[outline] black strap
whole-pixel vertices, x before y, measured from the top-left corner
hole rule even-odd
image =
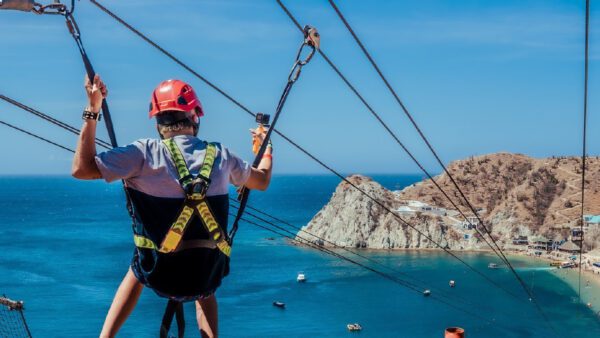
[[[253,162],[252,168],[257,168],[263,156],[271,136],[290,91],[297,80],[301,72],[303,66],[309,62],[319,47],[319,35],[316,29],[307,25],[303,28],[304,38],[303,42],[297,52],[294,64],[288,76],[288,80],[276,108],[273,121]],[[239,225],[239,222],[244,212],[250,192],[246,187],[243,187],[238,197],[240,205],[231,229],[229,236],[229,244],[231,246]],[[310,49],[307,55],[303,56],[303,51],[305,47]]]
[[[92,83],[96,74],[82,42],[79,28],[72,14],[74,7],[72,7],[71,11],[66,12],[65,15],[66,22],[68,29],[76,43],[84,64],[88,78],[89,78]],[[102,110],[105,123],[111,144],[113,148],[118,147],[118,143],[115,134],[111,116],[108,105],[107,100],[103,98],[102,105]],[[126,199],[126,207],[135,227],[136,220],[131,199],[125,185],[125,181],[122,180],[123,187]]]
[[[288,80],[288,81],[280,99],[272,122],[270,127],[253,162],[252,167],[257,168],[263,156],[272,134],[288,95],[292,87],[295,82]],[[243,214],[251,191],[245,187],[243,187],[238,198],[240,205],[231,229],[229,235],[229,244],[232,245],[236,233],[239,226],[239,222]]]
[[[177,317],[176,318],[178,329],[178,338],[184,338],[185,325],[183,303],[173,300],[169,300],[167,303],[161,324],[160,331],[160,338],[169,338],[169,331],[172,323],[173,317]]]

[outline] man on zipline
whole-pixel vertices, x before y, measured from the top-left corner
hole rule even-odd
[[[159,139],[140,139],[129,145],[97,154],[95,144],[96,129],[103,99],[107,96],[107,88],[97,75],[91,84],[86,76],[85,88],[88,96],[88,104],[83,113],[83,123],[72,165],[72,175],[79,179],[103,179],[107,181],[124,180],[128,197],[132,201],[135,251],[131,265],[115,296],[103,326],[101,337],[114,337],[133,309],[145,284],[160,295],[178,301],[195,300],[198,324],[203,337],[216,337],[218,332],[217,302],[214,293],[229,270],[229,244],[227,240],[228,192],[229,184],[263,191],[269,186],[272,166],[272,150],[270,144],[256,170],[218,143],[208,143],[197,137],[203,110],[200,102],[191,86],[178,80],[163,81],[153,92],[150,104],[150,118],[156,117]],[[264,139],[265,131],[256,129],[252,134],[260,143]]]

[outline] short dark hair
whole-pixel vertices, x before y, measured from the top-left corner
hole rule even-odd
[[[166,132],[177,132],[187,128],[192,127],[193,128],[198,126],[192,121],[188,119],[184,119],[168,124],[163,124],[157,123],[159,132],[162,134]]]

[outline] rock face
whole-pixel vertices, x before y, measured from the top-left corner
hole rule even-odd
[[[408,223],[414,226],[422,232],[424,236],[392,215],[383,207],[367,197],[347,183],[343,181],[337,188],[329,203],[323,207],[303,229],[326,240],[317,243],[327,246],[332,246],[331,242],[338,246],[386,249],[415,248],[438,248],[431,240],[439,243],[444,247],[461,247],[457,240],[461,238],[448,233],[448,227],[439,224],[440,220],[424,214],[420,214],[406,219]],[[355,175],[347,179],[365,192],[379,201],[386,207],[393,210],[401,206],[396,195],[371,179],[363,176]],[[300,232],[299,237],[308,239],[312,237]]]
[[[447,168],[502,247],[511,244],[513,237],[520,235],[541,235],[551,238],[568,236],[568,229],[579,224],[581,208],[581,159],[572,157],[537,159],[517,154],[500,153],[475,157],[451,163]],[[401,221],[375,202],[362,194],[345,182],[340,183],[331,199],[303,229],[325,239],[321,244],[329,245],[326,240],[342,246],[384,249],[407,248],[438,248],[438,244],[453,249],[473,249],[486,248],[478,239],[478,235],[462,227],[463,218],[429,179],[412,185],[399,192],[391,192],[367,177],[355,175],[347,179],[390,209],[395,210],[413,200],[424,202],[429,205],[446,209],[448,213],[415,212],[398,214],[407,222]],[[586,192],[585,214],[600,214],[600,159],[589,157],[586,163]],[[443,188],[465,215],[473,215],[447,175],[443,174],[433,178]],[[600,231],[591,231],[586,236],[587,247],[600,246]],[[424,235],[411,228],[407,223],[421,231]],[[311,237],[298,233],[304,238]]]

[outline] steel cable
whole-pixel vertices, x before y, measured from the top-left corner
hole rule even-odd
[[[262,228],[287,238],[293,241],[310,247],[361,267],[391,281],[406,287],[415,292],[422,293],[423,289],[413,283],[399,279],[399,278],[385,273],[344,256],[329,249],[319,246],[304,238],[298,236],[301,240],[299,241],[294,238],[295,234],[286,229],[280,227],[273,223],[263,219],[251,213],[246,213],[249,215],[266,223],[271,225],[276,228],[288,233],[290,235],[285,235],[263,225],[261,225],[243,218],[240,219],[245,222]],[[447,301],[440,299],[438,294],[431,298],[433,298],[451,307],[483,320],[491,324],[492,322],[470,311],[461,308],[449,302],[448,301],[456,301],[456,299],[452,299],[448,296],[441,293],[439,294],[448,299]],[[41,137],[33,133],[11,125],[0,120],[0,123],[10,127],[16,130],[49,143],[53,145],[73,153],[76,151]],[[249,209],[259,211],[263,214],[275,219],[274,217],[259,210],[253,207],[248,206]],[[463,300],[462,302],[471,305],[470,303]]]
[[[455,255],[446,248],[407,222],[396,214],[390,209],[385,206],[375,198],[371,196],[361,189],[347,180],[344,176],[330,167],[279,131],[275,129],[275,133],[326,169],[336,175],[373,201],[384,208],[388,212],[405,224],[413,229],[436,245],[436,246],[452,256],[466,266],[471,270],[485,279],[490,283],[494,285],[513,297],[520,299],[520,297],[509,291],[505,288]],[[151,40],[120,18],[115,14],[94,0],[89,0],[100,9],[107,14],[144,40],[156,48],[168,57],[183,67],[198,78],[220,93],[250,115],[255,116],[251,111],[229,95],[185,64],[170,53]]]
[[[339,9],[336,5],[333,0],[328,0],[331,5],[370,62],[393,96],[420,136],[436,159],[438,163],[442,168],[462,198],[476,218],[481,226],[488,235],[498,252],[490,245],[492,249],[507,265],[524,290],[529,296],[544,319],[549,327],[556,333],[549,320],[532,292],[527,286],[521,277],[516,271],[492,235],[490,230],[486,227],[483,221],[480,217],[477,211],[470,202],[433,147],[395,91],[381,71],[365,47]],[[488,245],[490,244],[486,241]]]
[[[585,186],[586,163],[587,125],[588,90],[588,71],[589,55],[588,51],[589,47],[589,27],[590,5],[590,1],[586,0],[585,15],[585,35],[584,58],[584,75],[583,120],[582,161],[581,190],[581,205],[580,232],[581,240],[579,260],[578,293],[579,302],[581,299],[581,284],[582,262],[582,257],[584,242],[584,236],[583,227],[585,219],[584,218]]]
[[[437,153],[412,116],[384,75],[372,57],[338,8],[332,0],[328,0],[335,11],[351,34],[378,74],[394,97],[397,102],[431,152],[467,205],[478,221],[478,225],[481,225],[485,232],[491,239],[493,246],[487,241],[482,234],[482,238],[488,245],[510,269],[513,274],[529,296],[530,298],[534,298],[533,294],[522,279],[514,269],[512,265],[492,235],[490,230],[486,227],[483,221],[478,214],[477,210],[473,206],[468,199]],[[439,187],[434,181],[433,178],[429,177],[435,185]],[[474,228],[477,230],[477,226]],[[451,201],[454,206],[455,204]],[[461,213],[465,218],[464,214]],[[446,197],[448,196],[444,193]]]
[[[50,116],[20,102],[1,94],[0,95],[0,99],[1,99],[22,109],[55,125],[64,129],[76,135],[79,135],[80,131],[79,129],[75,127],[63,122],[56,119]],[[103,140],[96,138],[96,144],[102,147],[108,149],[112,149],[111,144]]]
[[[419,168],[431,181],[434,185],[443,195],[457,212],[464,218],[466,222],[470,224],[481,237],[482,239],[499,258],[505,263],[507,263],[505,258],[497,250],[485,237],[476,226],[473,226],[464,213],[450,197],[446,192],[435,180],[429,171],[424,168],[424,167],[391,129],[354,86],[324,52],[320,49],[319,53],[327,63],[357,97],[388,133],[403,150]],[[284,11],[296,26],[296,27],[300,27],[298,22],[293,15],[282,2],[278,0],[277,2]]]
[[[75,153],[75,151],[65,146],[59,144],[50,140],[18,127],[8,123],[0,120],[0,124],[4,125],[13,129],[21,132],[38,139],[68,151],[74,153]]]

